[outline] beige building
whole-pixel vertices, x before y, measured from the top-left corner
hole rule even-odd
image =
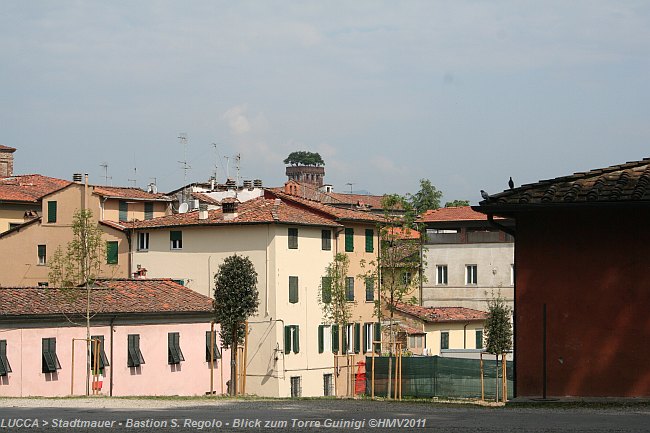
[[[489,223],[485,215],[474,211],[468,206],[436,209],[428,211],[420,217],[419,222],[426,226],[426,236],[423,241],[423,254],[425,265],[422,293],[422,305],[436,307],[463,307],[487,311],[487,301],[500,293],[512,308],[514,300],[514,238],[503,230],[509,230],[511,222],[507,220],[496,220],[494,224]]]
[[[85,207],[93,211],[93,215],[104,234],[105,244],[105,261],[102,265],[101,276],[106,278],[129,277],[131,273],[128,257],[129,248],[126,233],[121,225],[111,221],[142,219],[165,215],[168,211],[169,199],[162,195],[150,194],[136,188],[122,188],[86,186],[79,182],[68,182],[66,186],[44,195],[39,199],[35,217],[0,234],[0,256],[4,257],[0,262],[0,286],[42,286],[48,283],[49,260],[60,246],[63,250],[73,237],[72,226],[74,212]]]

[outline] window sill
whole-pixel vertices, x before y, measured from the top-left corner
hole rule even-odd
[[[137,249],[136,251],[140,253],[145,253],[149,251],[148,249]]]

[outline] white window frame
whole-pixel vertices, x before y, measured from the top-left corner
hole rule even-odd
[[[354,323],[351,323],[346,325],[347,351],[348,354],[354,353]]]
[[[323,353],[331,353],[332,351],[332,329],[331,325],[323,325]]]
[[[442,265],[436,265],[436,285],[448,285],[448,265],[444,264],[440,264]],[[444,281],[440,278],[441,276],[441,270],[444,275]]]
[[[173,250],[182,250],[183,248],[183,242],[182,235],[182,231],[178,230],[176,230],[181,232],[181,239],[179,240],[170,240],[170,249]]]
[[[374,329],[375,324],[370,322],[368,323],[364,323],[364,330],[366,334],[366,347],[364,347],[364,353],[368,353],[373,351]]]
[[[467,264],[465,267],[465,284],[469,286],[474,286],[478,284],[478,280],[477,276],[478,272],[478,266],[475,264]]]
[[[138,251],[148,251],[149,249],[150,233],[148,232],[139,232],[138,235]]]

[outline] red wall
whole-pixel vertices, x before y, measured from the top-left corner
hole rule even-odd
[[[542,396],[542,314],[543,304],[547,303],[547,396],[619,396],[623,397],[650,396],[650,210],[594,210],[563,210],[552,212],[533,212],[518,214],[515,250],[516,276],[515,300],[516,308],[516,377],[517,396]]]

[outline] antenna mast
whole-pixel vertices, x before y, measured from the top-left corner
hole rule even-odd
[[[133,182],[133,187],[136,187],[137,185],[137,170],[136,157],[134,152],[134,178],[132,179],[128,179],[129,182]]]
[[[235,154],[236,166],[237,173],[236,178],[236,186],[239,187],[240,185],[240,167],[241,155],[239,152],[236,156]]]
[[[213,142],[212,145],[214,147],[215,155],[214,175],[214,177],[215,184],[218,184],[218,179],[217,175],[218,173],[219,155],[217,145],[218,144]]]
[[[108,168],[109,166],[107,162],[104,162],[99,166],[102,167],[104,170],[105,186],[108,186],[108,180],[111,179],[112,181],[112,177],[108,176]]]
[[[182,163],[182,168],[184,171],[184,183],[187,183],[187,173],[189,169],[191,169],[187,161],[187,155],[186,157],[187,149],[187,134],[185,133],[179,133],[178,140],[179,138],[180,143],[183,147],[183,161],[178,161],[181,165]]]

